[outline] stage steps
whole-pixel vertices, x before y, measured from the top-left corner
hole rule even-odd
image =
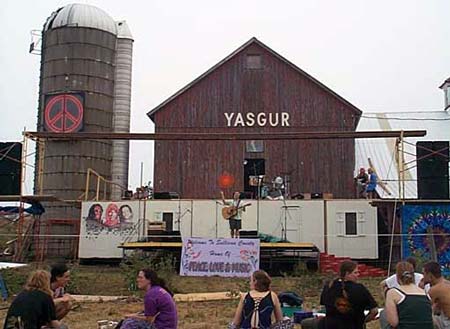
[[[339,271],[339,267],[340,263],[346,260],[351,260],[351,257],[336,257],[335,255],[324,253],[320,253],[319,264],[319,268],[321,273],[326,274],[330,274],[337,275]],[[358,268],[360,272],[360,277],[387,277],[387,271],[383,269],[361,263],[359,263]]]

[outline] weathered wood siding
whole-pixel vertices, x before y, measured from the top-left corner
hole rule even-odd
[[[359,111],[298,71],[286,62],[258,44],[251,44],[154,113],[155,132],[246,132],[265,131],[269,132],[286,131],[354,131],[358,120]],[[154,185],[156,191],[176,191],[184,198],[205,198],[218,197],[219,190],[218,177],[226,171],[235,177],[235,185],[229,190],[244,190],[244,170],[243,161],[247,158],[265,158],[266,176],[272,178],[283,173],[291,173],[291,195],[300,192],[332,192],[335,198],[354,198],[353,172],[354,168],[354,139],[340,140],[300,140],[264,141],[264,153],[246,153],[245,141],[159,141],[155,142]],[[245,114],[249,112],[289,113],[289,127],[257,127],[228,127],[224,112],[233,112]],[[246,69],[247,54],[260,54],[262,62],[262,69]]]

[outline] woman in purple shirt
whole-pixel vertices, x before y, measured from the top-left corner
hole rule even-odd
[[[159,329],[177,329],[177,312],[175,303],[172,297],[173,295],[169,289],[165,285],[164,280],[158,277],[155,271],[148,269],[144,269],[138,272],[137,283],[138,288],[146,291],[144,298],[144,312],[128,314],[120,327],[122,329],[148,329],[152,328]]]

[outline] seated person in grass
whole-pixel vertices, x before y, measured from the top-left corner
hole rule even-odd
[[[167,288],[163,279],[159,278],[155,271],[148,269],[144,269],[138,272],[137,281],[136,279],[138,288],[146,291],[144,298],[144,312],[129,314],[125,315],[125,319],[118,324],[117,328],[124,329],[177,329],[178,320],[176,306],[172,297],[173,295],[169,289]]]
[[[431,287],[429,291],[429,295],[432,301],[432,304],[434,315],[433,317],[437,328],[442,329],[450,329],[450,281],[446,280],[442,275],[441,271],[441,267],[439,263],[432,261],[425,264],[423,268],[424,270],[424,282],[427,284],[431,284]]]
[[[400,282],[396,273],[383,280],[380,284],[382,296],[386,296],[389,289],[394,288],[400,289]],[[408,263],[413,267],[414,273],[414,282],[417,287],[424,289],[423,274],[416,272],[416,259],[413,257],[409,257],[404,261]],[[380,329],[390,329],[392,328],[387,320],[386,314],[386,310],[384,308],[379,315]],[[428,288],[424,291],[428,291],[429,287],[427,284]]]
[[[433,329],[432,309],[430,299],[422,288],[418,287],[415,282],[414,268],[412,264],[407,262],[399,262],[396,267],[396,274],[399,285],[400,286],[387,290],[385,310],[387,321],[392,328],[411,329]]]
[[[52,328],[67,329],[67,327],[63,325],[57,320],[54,303],[52,297],[53,292],[50,288],[50,275],[47,271],[41,270],[36,270],[29,277],[23,291],[18,294],[9,307],[5,320],[4,329],[16,329],[18,328],[31,329]]]
[[[322,329],[361,329],[365,328],[367,322],[374,320],[378,312],[377,304],[373,297],[365,286],[357,282],[359,275],[359,271],[356,263],[352,261],[344,261],[340,264],[339,273],[339,277],[324,286],[320,299],[320,304],[325,306],[327,316],[320,318],[305,319],[300,323],[303,329],[317,328]],[[369,312],[365,316],[365,311]]]
[[[246,294],[242,296],[236,311],[233,321],[229,327],[230,328],[239,328],[243,329],[258,328],[270,328],[272,324],[272,317],[275,317],[275,322],[279,322],[283,319],[281,307],[279,300],[276,294],[270,289],[271,279],[267,273],[261,269],[253,273],[250,278],[250,291]]]
[[[56,311],[56,316],[59,321],[68,314],[72,308],[73,304],[73,297],[69,294],[65,292],[65,288],[70,280],[70,272],[65,264],[57,264],[51,267],[51,274],[50,285],[53,292],[53,300],[55,305]]]

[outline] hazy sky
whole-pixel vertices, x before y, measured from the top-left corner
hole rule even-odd
[[[133,1],[79,1],[106,10],[116,20],[126,20],[134,37],[131,132],[153,132],[153,126],[145,114],[221,60],[252,37],[256,37],[261,41],[364,111],[373,112],[443,110],[444,94],[438,87],[450,74],[450,0],[378,0],[294,0],[290,1],[242,0],[171,1],[167,0]],[[0,37],[0,71],[1,141],[20,141],[22,129],[36,130],[38,86],[40,57],[28,53],[31,29],[40,29],[51,12],[71,2],[45,0],[37,1],[3,0],[0,15],[2,30]],[[141,141],[131,144],[130,188],[139,185],[140,163],[144,162],[144,181],[148,181],[152,175],[153,143]],[[31,192],[32,182],[28,181],[25,189]]]

